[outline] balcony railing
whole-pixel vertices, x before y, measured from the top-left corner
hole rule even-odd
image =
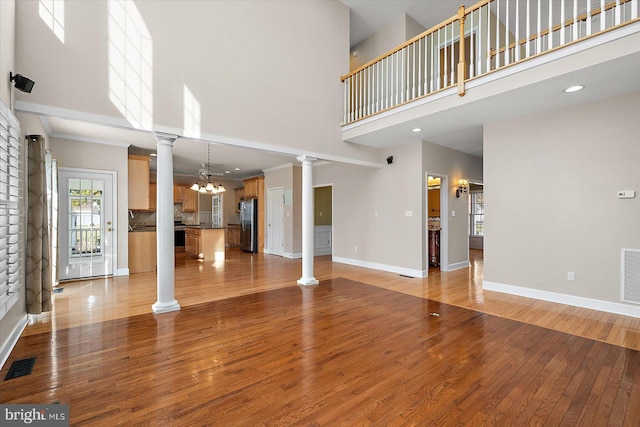
[[[342,77],[344,85],[344,110],[343,125],[349,124],[452,87],[457,86],[459,95],[465,95],[465,82],[488,73],[554,50],[617,27],[638,21],[640,0],[484,0],[467,9],[461,6],[456,15]]]

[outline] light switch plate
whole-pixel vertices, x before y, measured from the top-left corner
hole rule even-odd
[[[623,199],[630,199],[635,197],[635,191],[631,190],[620,190],[622,191],[618,191],[618,198]]]

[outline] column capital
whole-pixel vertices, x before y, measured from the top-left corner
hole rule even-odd
[[[159,132],[154,131],[153,133],[152,131],[152,136],[156,141],[158,143],[170,144],[172,145],[175,140],[179,138],[179,136],[178,135]]]
[[[306,155],[302,155],[295,158],[300,162],[310,164],[318,160],[317,159],[317,158]]]

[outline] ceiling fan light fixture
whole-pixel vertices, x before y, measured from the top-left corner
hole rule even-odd
[[[190,187],[191,190],[198,191],[200,190],[200,188],[197,182],[193,182],[195,183]]]
[[[204,187],[200,187],[199,192],[200,193],[206,193],[206,188]]]
[[[205,187],[205,190],[208,192],[213,192],[215,188],[213,184],[210,182],[208,182]]]
[[[217,191],[218,193],[225,192],[226,190],[224,186],[222,185],[224,184],[219,184],[218,188],[217,186]]]

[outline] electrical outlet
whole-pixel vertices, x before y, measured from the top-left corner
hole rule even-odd
[[[575,272],[568,272],[567,275],[567,280],[570,281],[575,281]]]
[[[452,211],[451,214],[452,217],[455,217],[456,216],[456,212],[454,211]]]
[[[405,210],[405,216],[407,217],[411,217],[413,216],[413,212],[411,210],[407,210],[406,212]]]
[[[357,252],[358,250],[357,246],[354,246],[354,252]]]

